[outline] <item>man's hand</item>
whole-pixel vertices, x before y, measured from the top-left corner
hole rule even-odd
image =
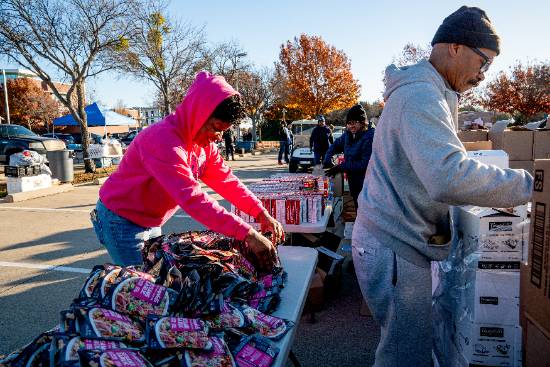
[[[327,169],[335,167],[333,166],[335,165],[331,162],[327,162],[323,163],[323,169]]]
[[[260,272],[271,272],[274,266],[278,265],[278,258],[275,246],[265,237],[252,228],[251,228],[246,238],[245,237],[245,242],[250,250],[254,254],[255,260],[255,264]]]
[[[334,177],[337,174],[342,172],[342,169],[340,165],[337,165],[329,169],[325,172],[326,175],[330,177]]]
[[[269,214],[267,210],[263,210],[255,219],[261,224],[261,229],[262,233],[268,232],[272,232],[272,240],[274,244],[279,243],[284,240],[284,233],[282,225]]]

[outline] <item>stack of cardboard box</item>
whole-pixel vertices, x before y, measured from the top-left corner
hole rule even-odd
[[[535,160],[534,167],[534,176],[535,180],[531,212],[531,224],[528,259],[527,265],[521,265],[521,320],[524,331],[525,359],[526,366],[550,366],[550,159]]]
[[[439,365],[478,366],[521,366],[522,356],[522,331],[519,320],[520,272],[520,264],[524,255],[524,231],[528,230],[526,223],[527,212],[525,206],[516,207],[511,210],[467,206],[453,208],[452,212],[454,231],[452,251],[447,260],[432,265],[436,354]],[[502,151],[469,152],[473,158],[505,168],[508,166],[507,154]]]

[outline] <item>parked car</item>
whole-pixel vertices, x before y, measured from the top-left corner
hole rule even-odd
[[[83,149],[82,148],[81,144],[77,144],[73,135],[65,133],[47,133],[41,135],[44,137],[54,138],[59,139],[66,143],[67,149],[68,149],[76,151],[80,151]]]
[[[314,156],[309,147],[309,139],[314,128],[317,124],[317,120],[298,120],[291,123],[291,128],[293,135],[293,144],[289,159],[289,172],[293,173],[297,172],[299,168],[307,169],[312,167],[314,164]]]
[[[118,139],[120,141],[123,143],[128,146],[133,140],[137,135],[140,132],[136,130],[137,131],[131,131],[126,134]]]
[[[103,139],[104,138],[100,135],[93,133],[91,133],[90,136],[90,144],[101,144]],[[80,133],[71,133],[73,134],[69,134],[74,138],[76,144],[82,144],[82,138]]]
[[[0,163],[9,164],[9,158],[11,154],[19,152],[23,150],[31,150],[45,156],[47,151],[53,151],[65,149],[66,147],[65,143],[61,140],[53,138],[40,136],[23,126],[10,124],[0,124]]]

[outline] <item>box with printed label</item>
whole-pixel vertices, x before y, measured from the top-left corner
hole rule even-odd
[[[457,278],[457,288],[465,290],[460,293],[460,298],[455,311],[457,318],[473,322],[482,323],[508,325],[519,325],[519,309],[520,275],[518,272],[513,272],[505,271],[501,272],[466,269]]]
[[[474,151],[468,151],[467,154],[468,158],[472,158],[477,160],[485,164],[490,165],[495,165],[503,169],[509,168],[509,156],[505,151],[501,150],[478,150]]]
[[[522,305],[522,309],[527,313],[546,330],[550,330],[550,159],[546,160],[535,160],[534,189],[532,199],[528,264],[522,271]]]
[[[470,366],[507,366],[512,367],[521,366],[521,346],[522,332],[521,327],[517,326],[475,323],[467,322],[455,322],[455,332],[453,336],[453,340],[459,352],[467,361]]]
[[[546,129],[542,130],[534,130],[533,154],[533,159],[550,159],[550,129]]]
[[[455,230],[461,240],[459,244],[463,248],[457,249],[465,256],[476,256],[478,268],[489,270],[508,269],[512,264],[499,264],[503,262],[513,263],[512,270],[519,271],[519,264],[522,259],[523,249],[523,231],[524,219],[522,215],[508,212],[503,210],[473,206],[465,206],[454,209]],[[515,213],[522,213],[520,209]]]

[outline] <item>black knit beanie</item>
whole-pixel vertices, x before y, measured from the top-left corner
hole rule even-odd
[[[439,27],[431,43],[432,46],[438,43],[455,43],[477,48],[484,48],[492,50],[499,54],[500,50],[500,39],[486,13],[481,8],[463,6],[444,19],[443,23]]]
[[[362,105],[358,104],[350,108],[346,116],[346,122],[352,121],[356,121],[365,122],[367,118],[366,112],[365,111]]]

